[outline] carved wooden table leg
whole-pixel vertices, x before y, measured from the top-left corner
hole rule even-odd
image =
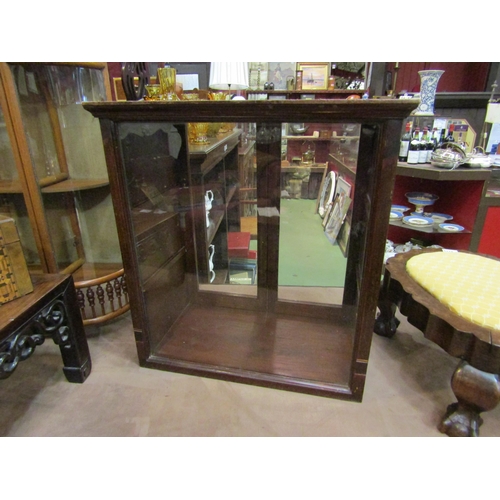
[[[474,368],[465,361],[461,361],[452,377],[451,385],[458,402],[453,404],[449,405],[446,413],[438,428],[441,432],[454,437],[477,437],[479,433],[479,428],[483,421],[479,413],[494,409],[500,401],[500,379],[499,375],[488,373]]]
[[[375,321],[374,328],[374,332],[380,336],[389,338],[393,337],[400,323],[400,322],[396,317],[396,312],[398,307],[397,292],[401,295],[401,288],[397,282],[391,280],[390,275],[387,271],[386,273],[379,293],[379,297],[377,305],[380,312]],[[397,291],[394,291],[393,289],[396,284]]]
[[[59,346],[64,365],[63,371],[69,382],[83,383],[91,372],[91,359],[80,313],[77,303],[73,279],[70,275],[43,275],[32,278],[35,286],[32,293],[2,306],[0,321],[0,379],[4,379],[10,376],[18,366],[19,362],[26,360],[35,352],[36,347],[42,345],[46,338],[52,338],[55,344]]]

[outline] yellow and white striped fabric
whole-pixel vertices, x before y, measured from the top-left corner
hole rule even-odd
[[[474,323],[490,329],[500,331],[500,261],[491,259],[474,254],[444,251],[442,252],[424,253],[413,257],[407,262],[406,269],[410,276],[432,295],[458,315]]]

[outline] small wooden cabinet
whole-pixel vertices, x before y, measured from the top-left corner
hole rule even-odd
[[[402,122],[417,105],[417,101],[285,101],[212,101],[84,103],[84,107],[100,120],[113,201],[131,302],[131,309],[139,360],[142,366],[344,399],[362,400],[381,273]],[[320,291],[337,299],[329,303],[303,299],[302,286],[293,286],[285,296],[278,293],[282,215],[281,196],[282,124],[290,122],[359,124],[359,150],[344,287]],[[218,136],[207,145],[191,145],[188,140],[188,124],[197,122],[249,123],[255,125],[255,196],[257,207],[257,261],[255,282],[249,285],[210,282],[210,266],[207,246],[218,245],[220,258],[213,261],[216,274],[224,269],[228,236],[241,230],[241,177],[238,173],[238,129]],[[207,227],[205,197],[208,189],[215,193]],[[293,242],[288,250],[293,255]]]

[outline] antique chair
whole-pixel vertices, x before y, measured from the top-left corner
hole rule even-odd
[[[423,332],[425,337],[438,345],[451,355],[461,360],[451,379],[451,387],[457,399],[456,403],[450,405],[438,427],[440,431],[450,436],[478,436],[482,419],[479,413],[494,409],[500,400],[500,260],[466,251],[424,249],[401,253],[388,260],[378,302],[379,314],[375,322],[374,330],[379,336],[392,337],[395,333],[400,321],[395,317],[397,307],[408,322]]]

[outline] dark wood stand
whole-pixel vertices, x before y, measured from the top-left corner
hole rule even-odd
[[[33,292],[0,307],[0,379],[5,379],[12,374],[20,362],[30,357],[38,346],[44,343],[46,337],[51,338],[60,349],[64,365],[63,371],[68,382],[83,383],[91,372],[91,359],[80,313],[76,300],[76,294],[72,275],[32,275],[34,288]]]
[[[426,251],[441,251],[440,250],[414,250],[396,256],[388,260],[378,303],[380,313],[375,322],[374,330],[378,335],[390,338],[395,334],[400,321],[395,317],[397,307],[406,318],[408,322],[423,332],[424,336],[441,347],[451,355],[461,360],[452,377],[451,386],[458,402],[450,405],[438,427],[440,431],[450,436],[478,436],[482,419],[479,413],[494,409],[500,401],[500,335],[470,322],[454,313],[416,283],[406,272],[406,262],[413,256]]]

